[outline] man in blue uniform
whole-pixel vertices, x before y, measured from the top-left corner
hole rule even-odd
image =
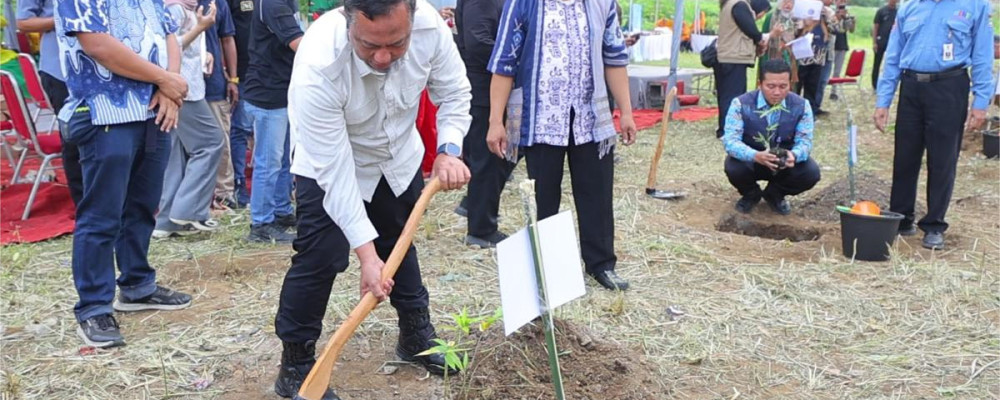
[[[990,6],[988,0],[913,0],[901,5],[889,39],[883,74],[877,86],[877,108],[874,116],[876,127],[884,131],[888,118],[888,108],[892,102],[898,81],[900,89],[895,135],[895,151],[890,210],[905,215],[898,232],[906,236],[915,234],[914,219],[914,206],[922,156],[926,148],[928,161],[927,214],[917,225],[925,232],[923,247],[938,250],[944,248],[945,215],[951,198],[963,129],[976,129],[983,123],[993,83],[991,70],[993,26],[990,17]],[[974,97],[969,111],[969,95],[970,85]]]

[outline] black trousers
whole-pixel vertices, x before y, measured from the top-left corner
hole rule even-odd
[[[876,89],[880,74],[880,70],[885,52],[886,44],[878,43],[878,51],[876,51],[874,57],[874,61],[872,73],[872,88]]]
[[[64,172],[67,178],[72,200],[76,206],[80,201],[83,195],[83,175],[80,160],[79,150],[75,144],[68,143],[63,139],[61,149],[63,166]],[[64,105],[69,94],[65,83],[44,72],[40,72],[41,82],[42,86],[52,103],[53,110],[58,114]]]
[[[719,110],[718,121],[718,125],[716,133],[717,137],[721,137],[724,129],[725,119],[731,103],[733,99],[743,94],[747,91],[747,70],[748,66],[743,64],[720,64],[714,66],[714,76],[716,83],[716,88]]]
[[[968,75],[962,75],[931,82],[919,82],[914,78],[903,75],[901,80],[895,132],[892,188],[890,202],[890,210],[904,215],[903,226],[913,223],[917,186],[923,156],[926,148],[928,173],[927,196],[928,213],[917,225],[926,232],[943,232],[949,227],[944,218],[951,199],[968,105],[970,82]]]
[[[466,202],[468,235],[484,238],[493,234],[499,229],[497,221],[500,197],[509,176],[516,164],[508,162],[490,152],[486,140],[489,124],[489,107],[472,106],[470,112],[472,119],[469,131],[464,140],[464,160],[471,173],[471,179],[468,185]]]
[[[814,187],[821,177],[820,169],[817,163],[810,158],[803,162],[796,163],[793,168],[781,170],[776,174],[766,167],[752,161],[743,161],[727,156],[724,165],[725,172],[729,181],[738,191],[743,196],[755,193],[763,194],[757,182],[762,180],[770,182],[764,192],[781,197],[792,195],[797,195]]]
[[[292,245],[296,253],[292,258],[292,264],[285,277],[281,291],[275,326],[277,337],[286,342],[301,343],[319,338],[326,309],[333,283],[338,273],[345,271],[348,266],[351,248],[341,229],[333,222],[324,209],[322,204],[325,193],[313,179],[297,176],[295,185],[297,202],[297,237]],[[379,236],[374,241],[378,255],[383,261],[387,260],[424,186],[419,170],[405,193],[396,197],[383,177],[369,203],[365,203],[367,213]],[[391,305],[401,312],[429,307],[428,293],[422,282],[415,247],[411,245],[394,278],[395,285],[390,295]]]
[[[799,81],[795,91],[808,101],[815,112],[821,102],[817,100],[817,94],[821,79],[823,65],[800,65],[798,67],[798,73]]]
[[[541,220],[558,213],[562,194],[561,185],[564,172],[564,162],[568,158],[573,197],[577,212],[582,256],[587,273],[594,274],[607,270],[614,270],[617,259],[614,250],[614,220],[612,202],[613,195],[614,157],[613,150],[600,159],[598,144],[593,142],[575,146],[571,131],[568,147],[537,144],[524,148],[527,172],[530,178],[535,180],[537,211],[537,218]]]

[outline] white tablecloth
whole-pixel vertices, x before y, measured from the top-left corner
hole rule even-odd
[[[662,60],[668,60],[670,57],[672,41],[672,35],[670,30],[660,30],[655,34],[641,36],[638,42],[629,49],[630,57],[631,62],[638,62]]]

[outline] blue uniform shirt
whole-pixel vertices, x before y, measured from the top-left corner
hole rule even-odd
[[[993,88],[991,65],[993,60],[993,26],[990,17],[990,2],[986,0],[911,0],[901,5],[891,32],[882,75],[877,86],[877,108],[889,108],[901,73],[905,69],[928,73],[942,72],[957,67],[972,67],[972,90],[974,97],[972,108],[978,110],[986,110]],[[943,48],[947,42],[953,45],[953,58],[945,61]]]
[[[40,55],[39,70],[63,82],[64,77],[60,67],[58,52],[59,54],[58,44],[56,38],[56,32],[54,30],[42,33]],[[44,18],[53,17],[54,0],[17,0],[17,20],[24,20],[32,18]]]
[[[144,121],[155,116],[148,108],[155,88],[153,84],[130,79],[113,73],[86,54],[76,37],[76,33],[106,33],[120,41],[141,57],[166,70],[168,63],[166,37],[176,31],[176,25],[165,12],[162,0],[57,0],[55,8],[55,24],[59,45],[61,66],[66,78],[69,97],[59,115],[60,120],[68,122],[77,107],[89,106],[92,125],[109,125]]]

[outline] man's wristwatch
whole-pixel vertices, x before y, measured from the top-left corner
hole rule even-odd
[[[235,84],[239,84],[239,78],[237,77],[232,77],[228,79],[228,82],[231,83]]]
[[[461,148],[457,145],[453,143],[444,143],[438,147],[437,152],[438,155],[443,154],[458,158],[461,158],[462,155]]]

